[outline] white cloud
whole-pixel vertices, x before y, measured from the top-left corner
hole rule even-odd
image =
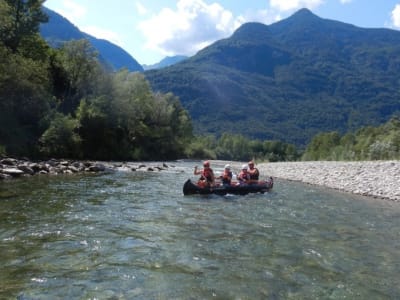
[[[81,18],[85,16],[87,9],[83,6],[71,0],[63,0],[62,3],[62,7],[56,10],[59,13],[65,17],[69,20],[74,23]]]
[[[279,11],[290,11],[302,8],[306,8],[313,9],[317,7],[322,4],[323,4],[323,0],[270,0],[270,4],[271,8],[276,9]]]
[[[87,33],[99,39],[104,39],[109,41],[122,47],[124,46],[122,39],[119,34],[110,30],[104,29],[94,26],[87,26],[80,28],[83,32]]]
[[[393,10],[391,14],[393,25],[395,27],[400,28],[400,4],[397,4]]]
[[[340,0],[341,3],[344,4],[350,3],[354,0]]]
[[[163,53],[163,55],[171,55],[180,54],[191,55],[213,42],[219,39],[227,37],[244,22],[244,17],[234,17],[231,11],[227,10],[218,3],[207,4],[202,0],[179,0],[176,5],[176,9],[166,8],[162,9],[159,13],[140,23],[139,29],[147,40],[146,47],[149,49],[157,50]]]
[[[263,10],[259,10],[255,11],[253,10],[249,10],[244,13],[244,15],[239,17],[240,18],[242,22],[240,23],[251,22],[258,22],[266,24],[270,24],[281,20],[282,18],[278,11],[265,9]]]
[[[136,4],[136,9],[139,15],[145,15],[147,13],[147,9],[141,2],[137,1]]]

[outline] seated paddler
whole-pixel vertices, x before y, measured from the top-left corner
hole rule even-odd
[[[230,165],[228,163],[226,166],[225,164],[224,170],[222,174],[219,178],[221,179],[222,183],[224,186],[228,186],[231,185],[232,176],[233,176]]]
[[[239,181],[240,185],[247,184],[249,183],[250,179],[250,174],[248,172],[248,167],[245,163],[245,165],[243,165],[241,170],[237,177],[238,181]]]
[[[258,183],[260,173],[259,172],[258,168],[255,167],[254,162],[255,161],[249,161],[248,164],[248,171],[250,178],[250,179],[248,183]]]
[[[210,162],[208,161],[204,161],[203,165],[203,169],[199,170],[196,165],[194,169],[194,175],[201,175],[199,181],[198,180],[198,185],[201,187],[211,187],[215,185],[215,178],[214,173],[211,167],[210,166]]]

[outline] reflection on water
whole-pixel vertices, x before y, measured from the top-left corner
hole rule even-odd
[[[167,173],[121,172],[92,176],[40,177],[0,183],[0,298],[41,299],[294,299],[400,299],[398,276],[400,272],[400,204],[345,194],[305,185],[277,180],[273,192],[262,195],[234,196],[182,196],[182,184],[192,174],[191,164],[181,162]]]

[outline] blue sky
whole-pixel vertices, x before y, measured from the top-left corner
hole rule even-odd
[[[122,47],[129,53],[141,64],[154,64],[166,56],[179,55],[193,55],[199,50],[217,40],[228,37],[243,23],[253,21],[261,22],[268,25],[282,19],[286,18],[301,8],[307,8],[320,17],[344,22],[367,28],[387,28],[400,30],[400,0],[228,0],[108,0],[47,0],[44,5],[62,15],[74,24],[81,30],[98,38],[106,39]]]

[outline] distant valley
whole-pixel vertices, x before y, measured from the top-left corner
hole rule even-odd
[[[145,70],[158,69],[173,65],[184,60],[188,58],[188,56],[178,55],[176,56],[170,56],[166,57],[159,62],[155,64],[149,65],[142,65],[144,69]]]

